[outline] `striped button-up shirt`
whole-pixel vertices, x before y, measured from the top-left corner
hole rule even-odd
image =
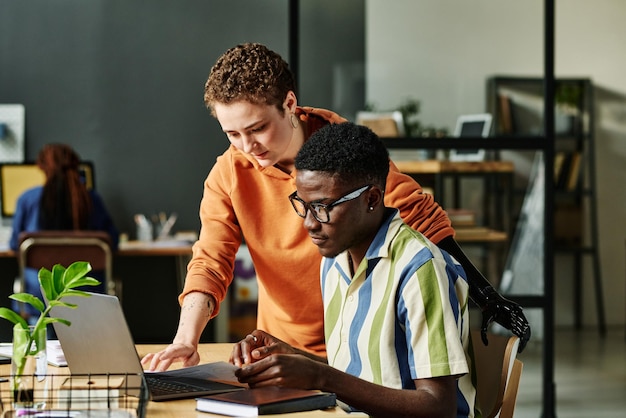
[[[329,365],[374,383],[393,388],[414,389],[414,379],[454,375],[459,376],[457,382],[458,416],[473,417],[475,393],[470,374],[471,361],[468,352],[470,344],[468,302],[468,284],[463,269],[453,258],[403,222],[395,209],[383,224],[354,275],[350,276],[349,259],[346,251],[334,259],[324,258],[321,265],[321,282],[325,312],[325,334]]]

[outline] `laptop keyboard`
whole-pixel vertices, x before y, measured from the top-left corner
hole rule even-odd
[[[184,398],[189,398],[201,394],[205,394],[226,392],[244,389],[240,386],[236,386],[225,383],[201,379],[182,377],[178,376],[175,378],[170,377],[166,378],[162,376],[152,376],[149,374],[145,374],[146,383],[153,398],[169,399]]]
[[[146,376],[146,381],[152,395],[162,395],[184,393],[202,392],[207,390],[206,387],[201,387],[176,381],[172,381],[165,379],[148,376]]]

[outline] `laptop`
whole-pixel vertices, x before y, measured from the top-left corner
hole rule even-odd
[[[161,372],[144,372],[120,303],[117,297],[103,294],[89,293],[90,297],[67,296],[62,301],[78,305],[76,309],[56,306],[51,309],[51,316],[67,319],[71,322],[70,327],[60,323],[53,324],[55,332],[63,350],[68,365],[73,375],[110,373],[127,375],[127,387],[140,389],[141,385],[141,375],[145,377],[151,400],[158,401],[177,399],[186,399],[213,394],[245,389],[245,385],[239,384],[234,375],[235,366],[224,362],[209,363],[192,367]]]

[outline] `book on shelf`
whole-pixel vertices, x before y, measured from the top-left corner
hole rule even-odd
[[[577,151],[565,152],[567,151],[560,151],[555,154],[554,165],[554,173],[555,189],[558,190],[572,191],[577,188],[580,175],[580,171],[582,156],[581,152]]]
[[[559,182],[559,179],[565,158],[565,152],[558,152],[555,154],[554,161],[554,183],[556,186]]]
[[[564,152],[562,164],[561,162],[559,169],[558,178],[555,187],[558,190],[565,190],[569,177],[570,170],[572,159],[572,153],[568,152]]]
[[[582,156],[580,152],[573,152],[571,156],[571,160],[569,169],[567,185],[566,186],[568,191],[572,191],[576,190],[579,181],[580,173],[580,168]]]
[[[511,135],[514,133],[514,129],[512,103],[512,99],[508,95],[504,94],[498,94],[498,97],[497,97],[499,109],[498,116],[498,123],[499,133],[503,135]]]
[[[252,417],[262,415],[296,412],[330,408],[336,406],[336,394],[313,390],[306,390],[271,386],[200,397],[196,399],[196,407],[198,411],[231,416]]]
[[[453,227],[457,227],[476,226],[476,212],[468,209],[456,208],[454,209],[447,209],[445,210],[450,220]]]

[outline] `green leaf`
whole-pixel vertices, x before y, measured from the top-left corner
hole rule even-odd
[[[31,294],[25,293],[17,293],[10,296],[11,299],[21,302],[29,304],[39,311],[39,312],[43,312],[45,310],[45,306],[43,302],[38,298]]]
[[[5,307],[0,307],[0,317],[5,319],[11,322],[16,326],[20,326],[26,329],[28,328],[28,324],[25,319],[13,311]]]
[[[58,300],[54,301],[52,301],[50,302],[50,306],[57,307],[62,307],[74,309],[78,306],[75,304],[70,303]]]
[[[52,274],[53,284],[56,292],[59,294],[66,288],[63,281],[63,276],[66,270],[63,266],[59,264],[55,264],[52,269]]]
[[[101,283],[97,280],[93,278],[89,277],[85,277],[83,278],[77,279],[72,281],[72,283],[67,285],[67,288],[73,289],[74,288],[84,286],[96,286],[100,284]]]
[[[39,282],[41,286],[43,294],[44,294],[47,300],[52,300],[57,298],[57,294],[52,278],[52,274],[48,269],[43,268],[39,270],[38,275]]]
[[[54,323],[61,323],[67,326],[71,326],[71,322],[65,319],[61,318],[54,318],[48,317],[43,319],[43,323],[46,325]]]
[[[34,329],[43,330],[45,336],[45,325],[59,322],[68,326],[72,323],[64,318],[55,318],[47,316],[51,308],[57,306],[73,309],[78,305],[61,301],[65,296],[75,296],[88,297],[89,293],[74,288],[85,286],[94,286],[101,283],[94,278],[85,275],[93,268],[88,262],[80,261],[71,264],[68,268],[56,263],[50,271],[44,268],[39,270],[38,277],[40,285],[49,305],[47,309],[42,300],[28,293],[16,293],[8,297],[19,302],[29,304],[41,312]],[[28,322],[19,315],[8,308],[0,307],[0,317],[8,320],[14,323],[14,329],[28,329]]]
[[[90,294],[81,290],[71,289],[66,291],[65,291],[59,299],[63,298],[67,296],[90,297]]]
[[[67,268],[63,276],[63,282],[66,288],[70,288],[79,287],[75,283],[84,277],[88,273],[92,270],[91,265],[87,262],[74,262]]]

